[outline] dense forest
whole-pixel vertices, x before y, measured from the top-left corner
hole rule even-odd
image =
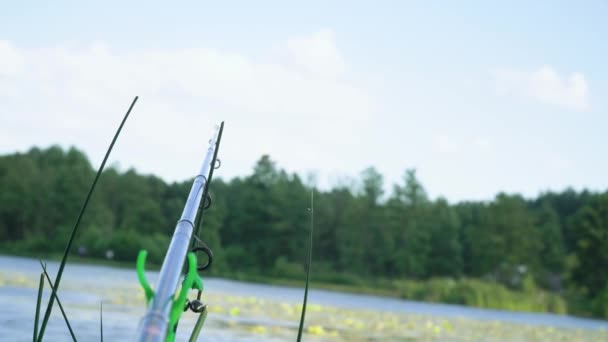
[[[608,191],[601,193],[569,190],[543,193],[533,200],[514,194],[498,194],[492,201],[451,203],[443,199],[429,199],[414,170],[406,170],[402,182],[386,194],[382,175],[371,166],[362,172],[356,185],[335,187],[325,191],[315,190],[315,228],[312,277],[320,283],[344,285],[354,289],[375,289],[407,298],[511,309],[562,312],[608,318]],[[235,277],[257,276],[269,278],[302,279],[309,231],[309,204],[311,187],[298,176],[282,170],[267,156],[261,156],[250,175],[226,181],[216,177],[211,186],[212,206],[206,214],[201,236],[215,252],[212,274]],[[27,152],[0,156],[0,250],[6,253],[37,255],[52,255],[63,251],[70,231],[95,171],[85,155],[74,147],[67,151],[55,146],[45,149],[33,148]],[[158,177],[110,168],[104,172],[85,217],[75,246],[84,246],[88,258],[104,258],[108,250],[113,250],[115,260],[134,261],[140,248],[149,250],[149,262],[160,263],[190,188],[191,180],[168,184]]]

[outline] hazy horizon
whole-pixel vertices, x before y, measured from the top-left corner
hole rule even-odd
[[[317,180],[319,175],[314,173],[303,174],[293,170],[286,169],[269,154],[270,159],[275,163],[277,169],[284,170],[287,174],[292,175],[297,174],[304,184],[311,185],[311,176],[315,188],[321,191],[328,191],[340,187],[347,187],[352,190],[361,192],[361,175],[362,171],[350,174],[346,174],[320,185]],[[489,198],[463,199],[454,200],[448,198],[441,193],[429,196],[430,200],[444,199],[453,204],[465,202],[490,202],[494,200],[496,196],[500,194],[519,195],[528,200],[533,200],[543,194],[548,192],[559,193],[570,190],[578,192],[588,191],[592,193],[602,193],[608,191],[608,188],[604,189],[599,189],[575,188],[570,186],[560,189],[544,189],[535,194],[528,195],[516,192],[502,191],[498,191]],[[191,181],[194,177],[197,170],[192,170],[192,176],[181,179],[169,180],[159,175],[152,172],[143,172],[135,167],[131,166],[127,167],[123,167],[119,161],[115,160],[110,162],[106,165],[105,170],[114,169],[120,173],[124,173],[132,170],[139,175],[156,177],[162,180],[167,184]],[[228,182],[236,178],[243,178],[253,174],[255,162],[246,173],[241,174],[228,177],[222,175],[222,170],[218,171],[214,174],[214,179],[219,179]],[[32,148],[46,149],[55,146],[59,147],[66,151],[71,148],[75,148],[82,152],[85,152],[73,145],[67,146],[62,146],[58,144],[53,144],[46,146],[32,146],[26,149],[7,153],[0,154],[0,156],[16,153],[26,153]],[[404,185],[404,180],[398,183],[394,183],[387,182],[383,175],[384,181],[384,192],[381,197],[383,201],[389,198],[393,193],[393,186],[397,184]],[[426,191],[424,176],[414,167],[417,178]],[[91,161],[88,155],[86,155],[95,171],[99,166]],[[374,165],[367,166],[377,169]],[[259,160],[264,155],[260,155]]]

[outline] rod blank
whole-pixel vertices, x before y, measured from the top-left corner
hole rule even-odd
[[[155,295],[148,308],[147,312],[143,318],[139,327],[137,341],[144,342],[156,342],[165,341],[168,331],[169,315],[173,298],[178,286],[193,230],[196,216],[203,192],[207,182],[206,176],[210,169],[217,143],[219,126],[215,126],[206,154],[199,172],[195,178],[180,219],[177,223],[172,239],[164,259],[157,282]]]

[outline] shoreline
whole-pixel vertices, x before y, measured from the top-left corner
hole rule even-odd
[[[470,282],[474,286],[480,286],[479,293],[475,293],[476,297],[484,297],[480,305],[473,305],[466,302],[450,301],[436,294],[445,291],[445,286],[453,287],[456,281],[449,279],[433,279],[424,281],[406,280],[393,281],[379,280],[375,283],[369,282],[362,282],[358,284],[343,284],[323,281],[323,275],[316,275],[321,280],[315,280],[315,274],[311,274],[311,286],[316,289],[351,294],[367,295],[427,303],[438,304],[458,305],[466,307],[524,313],[543,313],[587,319],[602,320],[597,318],[573,313],[568,311],[563,297],[555,294],[549,294],[541,290],[528,294],[504,289],[501,285],[476,279],[462,280],[460,282]],[[281,286],[293,288],[304,289],[306,275],[302,274],[302,279],[287,278],[240,272],[216,272],[206,274],[211,277],[260,284]],[[135,273],[135,260],[132,262],[102,259],[70,255],[68,263],[84,265],[96,265],[124,269],[132,269]],[[513,302],[491,301],[496,287],[499,291],[499,295],[507,294],[513,296]],[[30,253],[12,253],[0,249],[0,255],[38,259],[41,258]],[[528,303],[539,298],[548,297],[553,300],[558,300],[557,309],[546,303]],[[61,261],[62,254],[48,254],[43,256],[44,260]],[[150,263],[145,266],[148,271],[160,271],[160,265]],[[476,287],[470,288],[465,289],[475,291]],[[451,289],[456,292],[460,289]]]

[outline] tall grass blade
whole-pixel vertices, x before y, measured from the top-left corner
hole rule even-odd
[[[103,337],[103,302],[100,302],[100,332],[101,342],[103,342],[104,338]]]
[[[40,310],[42,294],[43,290],[44,282],[44,277],[43,273],[41,273],[40,278],[39,288],[38,292],[36,309],[35,316],[34,328],[33,337],[33,341],[35,342],[37,338],[38,332],[38,327]]]
[[[297,341],[300,342],[301,340],[304,323],[307,303],[307,298],[308,294],[310,273],[312,257],[313,238],[314,220],[314,188],[311,192],[311,197],[310,218],[310,238],[308,252],[308,257],[306,271],[306,281],[303,302],[302,309],[298,331]]]
[[[119,135],[128,117],[138,98],[136,95],[130,106],[116,132],[109,146],[102,162],[99,168],[87,195],[84,201],[77,219],[72,231],[63,255],[55,281],[55,286],[52,291],[46,310],[37,341],[41,342],[44,335],[45,329],[49,319],[56,296],[56,292],[59,288],[61,279],[67,259],[70,250],[82,218],[100,176],[104,168],[108,158]]]
[[[77,340],[70,324],[66,314],[59,298],[56,294],[56,299],[61,312],[65,322],[67,326],[73,341],[76,342]],[[44,264],[39,260],[45,276],[52,290],[54,287],[49,275],[48,274],[45,264]]]

